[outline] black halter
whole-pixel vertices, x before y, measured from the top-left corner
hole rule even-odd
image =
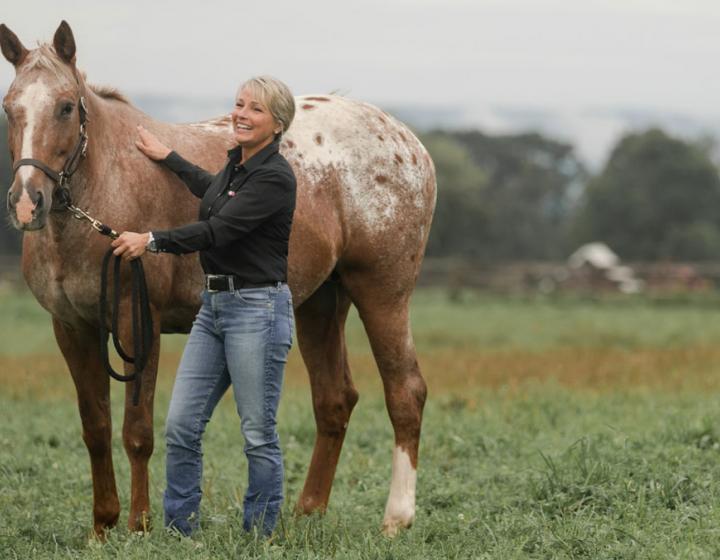
[[[53,192],[54,198],[57,198],[59,209],[66,209],[70,202],[70,198],[69,191],[66,185],[79,166],[81,158],[85,157],[87,149],[88,139],[86,128],[86,124],[89,120],[84,96],[80,96],[78,106],[80,125],[78,140],[72,152],[66,161],[62,169],[59,173],[55,171],[43,162],[39,160],[31,158],[20,159],[13,164],[13,175],[20,166],[29,165],[37,168],[44,172],[47,176],[55,182],[56,188]]]

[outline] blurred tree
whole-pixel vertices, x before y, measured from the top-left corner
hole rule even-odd
[[[0,118],[0,195],[3,202],[6,200],[8,190],[12,180],[12,169],[9,152],[7,122],[3,114]],[[0,229],[0,254],[19,254],[21,250],[21,246],[22,234],[16,230],[10,225],[8,219],[2,220],[3,225]],[[4,205],[2,212],[6,212]]]
[[[576,241],[581,242],[596,240],[605,242],[623,258],[639,260],[672,259],[677,260],[697,260],[716,259],[720,253],[720,182],[717,171],[710,158],[707,141],[695,144],[671,137],[659,129],[652,129],[641,133],[630,134],[621,139],[612,152],[603,172],[588,185],[575,228]]]
[[[427,250],[427,254],[431,256],[460,255],[469,256],[479,256],[484,247],[483,239],[487,238],[487,223],[485,195],[487,180],[485,174],[473,161],[467,149],[450,136],[443,133],[430,133],[423,136],[422,140],[432,157],[435,165],[438,185],[437,204]]]
[[[478,131],[461,132],[436,132],[430,136],[450,138],[465,148],[475,168],[485,176],[484,186],[475,193],[483,198],[471,206],[460,206],[452,216],[452,223],[441,226],[444,216],[438,215],[434,227],[452,228],[458,220],[472,209],[477,221],[482,218],[482,227],[477,227],[472,243],[476,248],[474,254],[490,260],[536,259],[541,260],[565,257],[571,247],[568,241],[568,232],[572,214],[587,177],[584,167],[575,156],[573,146],[547,138],[537,133],[516,135],[488,136]],[[447,185],[439,180],[438,201],[443,199]],[[453,254],[468,254],[465,250],[458,253],[456,244],[449,248]],[[435,157],[431,143],[430,152]]]

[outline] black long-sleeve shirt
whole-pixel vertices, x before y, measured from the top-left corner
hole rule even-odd
[[[296,180],[290,165],[279,152],[279,141],[274,141],[242,164],[239,163],[242,155],[240,146],[228,151],[228,162],[222,171],[214,175],[194,165],[173,152],[162,162],[183,180],[194,195],[201,199],[199,221],[169,230],[152,232],[158,251],[179,254],[200,251],[200,262],[206,274],[235,274],[248,283],[260,283],[286,281],[289,238],[296,198]]]

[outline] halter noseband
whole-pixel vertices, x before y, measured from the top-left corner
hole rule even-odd
[[[86,130],[86,124],[89,119],[84,96],[80,96],[78,105],[80,125],[79,136],[78,140],[73,151],[66,161],[62,169],[59,173],[55,171],[43,162],[39,160],[31,158],[20,159],[13,164],[13,175],[20,166],[29,165],[41,170],[51,179],[55,182],[60,205],[65,208],[70,202],[69,194],[66,184],[77,169],[81,158],[85,157],[87,149],[88,137]]]

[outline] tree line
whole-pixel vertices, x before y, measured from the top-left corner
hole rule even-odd
[[[593,241],[605,242],[624,259],[643,261],[708,261],[720,258],[720,182],[712,154],[714,144],[707,139],[689,141],[674,137],[658,128],[628,133],[611,150],[606,165],[596,174],[591,174],[578,158],[573,146],[535,133],[497,136],[490,136],[478,131],[434,131],[423,134],[422,138],[434,159],[439,184],[436,216],[428,247],[428,255],[466,257],[493,262],[519,260],[562,260],[581,244]]]
[[[603,169],[592,175],[579,159],[572,145],[537,133],[489,135],[477,130],[460,131],[436,130],[419,134],[435,163],[438,182],[438,200],[427,251],[428,256],[469,258],[491,262],[526,260],[562,260],[583,242],[604,241],[624,259],[649,261],[660,260],[693,261],[713,260],[720,256],[720,179],[711,155],[714,145],[706,139],[690,141],[674,137],[659,129],[651,129],[627,134],[614,146]],[[4,196],[11,181],[12,173],[7,144],[7,122],[0,118],[0,175]],[[0,254],[18,254],[22,236],[5,221],[6,226],[0,229]]]

